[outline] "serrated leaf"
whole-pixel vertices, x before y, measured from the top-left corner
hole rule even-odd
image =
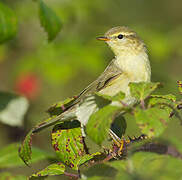
[[[139,100],[145,100],[158,86],[159,88],[160,83],[156,82],[158,83],[148,82],[140,82],[138,83],[131,83],[129,84],[130,90],[132,96]]]
[[[59,162],[60,163],[55,163],[50,165],[44,169],[34,174],[31,174],[33,175],[29,178],[31,179],[31,177],[39,177],[46,176],[59,175],[64,174],[65,170],[65,168],[64,164],[63,164]]]
[[[17,31],[17,20],[16,16],[12,10],[8,7],[2,3],[0,3],[0,43],[2,43],[8,40],[13,38],[16,35]]]
[[[176,98],[174,95],[170,94],[166,95],[151,95],[150,99],[149,100],[148,105],[149,107],[162,104],[167,106],[171,106],[175,108],[175,104]]]
[[[159,108],[164,109],[167,111],[168,111],[169,116],[170,114],[176,107],[176,102],[175,104],[176,98],[174,95],[170,94],[168,95],[151,95],[151,97],[149,99],[148,104],[148,108],[155,106]]]
[[[166,109],[161,109],[156,107],[152,107],[154,108],[151,108],[144,110],[137,108],[134,115],[136,120],[137,125],[139,126],[143,134],[145,134],[150,137],[157,137],[163,133],[163,132],[166,128],[168,124],[169,120],[169,116],[168,111],[164,110]]]
[[[32,154],[32,135],[33,137],[32,129],[27,135],[24,140],[20,148],[19,149],[19,155],[22,160],[23,160],[26,165],[28,165],[29,161],[31,160]]]
[[[85,146],[84,141],[82,136],[82,132],[80,127],[80,123],[77,121],[73,121],[71,122],[65,122],[61,124],[55,126],[52,133],[52,145],[59,159],[73,169],[77,170],[79,165],[80,165],[91,159],[96,155],[94,154],[92,155],[86,154]]]
[[[74,102],[76,98],[68,98],[63,101],[57,103],[51,106],[47,111],[51,116],[56,115],[58,115],[65,111],[69,106],[70,108],[70,105]]]
[[[13,126],[22,126],[23,124],[24,116],[27,111],[29,105],[28,100],[24,97],[20,96],[10,93],[4,92],[0,92],[0,122],[1,122],[8,125]]]
[[[159,98],[169,100],[173,102],[177,101],[176,100],[176,96],[172,94],[169,94],[165,95],[151,95],[152,98]]]
[[[90,154],[86,154],[82,156],[78,157],[77,161],[76,159],[77,163],[75,163],[79,165],[79,166],[92,159],[93,159],[94,156],[100,155],[100,152],[95,152],[97,153]]]
[[[18,153],[18,149],[20,145],[21,144],[15,143],[14,143],[0,149],[0,168],[7,168],[12,167],[23,166],[24,164],[20,158],[19,159]],[[33,163],[46,158],[50,157],[50,154],[44,151],[34,147],[32,149],[33,154],[32,156],[32,160],[31,162]]]
[[[61,22],[59,18],[53,10],[49,7],[41,0],[40,0],[39,7],[39,12],[40,22],[45,31],[47,32],[48,36],[48,41],[52,41],[57,35],[60,31],[62,26]]]
[[[181,102],[176,101],[176,97],[174,95],[170,94],[168,95],[151,95],[151,97],[149,99],[148,104],[148,108],[153,107],[157,107],[161,109],[165,109],[171,117],[173,116],[176,116],[180,121],[182,124],[182,117],[180,112],[181,111],[177,109],[179,108],[177,108],[180,103],[181,105]],[[172,114],[172,116],[170,115]]]
[[[120,92],[113,96],[111,96],[99,93],[94,93],[98,96],[103,97],[103,98],[108,100],[111,101],[119,101],[119,102],[123,100],[125,97],[125,92],[124,94],[121,90]]]
[[[124,93],[120,91],[120,92],[113,96],[112,97],[112,101],[122,101],[125,97],[125,93]]]
[[[55,120],[55,116],[53,116],[35,126],[32,130],[30,130],[28,134],[26,136],[20,148],[19,149],[19,155],[22,160],[23,160],[26,165],[28,165],[29,161],[31,160],[32,154],[32,136],[39,131],[57,123],[57,120]]]
[[[119,109],[119,107],[108,105],[99,110],[93,114],[91,116],[86,126],[86,131],[89,137],[96,143],[100,145],[106,138],[108,134],[109,130],[110,127],[113,120],[113,117],[115,114]]]

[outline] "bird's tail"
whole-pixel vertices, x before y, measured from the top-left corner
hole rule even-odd
[[[67,111],[57,116],[53,116],[49,118],[45,121],[39,124],[33,128],[32,133],[36,133],[46,128],[54,125],[60,122],[63,122],[68,120],[72,120],[76,118],[75,113]]]

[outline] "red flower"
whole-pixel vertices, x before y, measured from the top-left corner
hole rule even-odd
[[[24,74],[20,76],[17,81],[15,85],[15,88],[16,92],[27,97],[29,99],[33,99],[39,94],[40,88],[40,82],[37,76],[33,74]]]

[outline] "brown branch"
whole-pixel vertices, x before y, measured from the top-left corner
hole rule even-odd
[[[142,151],[149,152],[153,152],[155,153],[168,155],[173,156],[173,157],[182,159],[182,155],[174,146],[170,145],[169,146],[167,145],[162,144],[158,143],[147,143],[137,149],[135,152]]]
[[[66,172],[64,172],[64,175],[72,178],[79,179],[80,177],[80,175],[79,174],[75,174]]]

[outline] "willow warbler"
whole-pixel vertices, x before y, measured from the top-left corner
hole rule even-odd
[[[123,102],[128,105],[135,103],[135,99],[130,95],[129,82],[149,82],[151,77],[151,72],[150,63],[148,58],[146,46],[136,33],[128,28],[129,27],[120,26],[119,27],[115,27],[106,32],[104,36],[96,38],[99,40],[105,41],[113,51],[115,55],[114,59],[112,60],[101,75],[93,82],[80,93],[70,106],[65,109],[64,112],[53,119],[38,126],[33,132],[37,132],[43,128],[54,124],[60,121],[75,119],[79,120],[84,126],[87,122],[90,116],[96,109],[96,105],[90,99],[85,106],[84,101],[86,97],[92,99],[91,95],[97,92],[107,95],[112,96],[116,94],[121,91],[125,93],[125,98]]]

